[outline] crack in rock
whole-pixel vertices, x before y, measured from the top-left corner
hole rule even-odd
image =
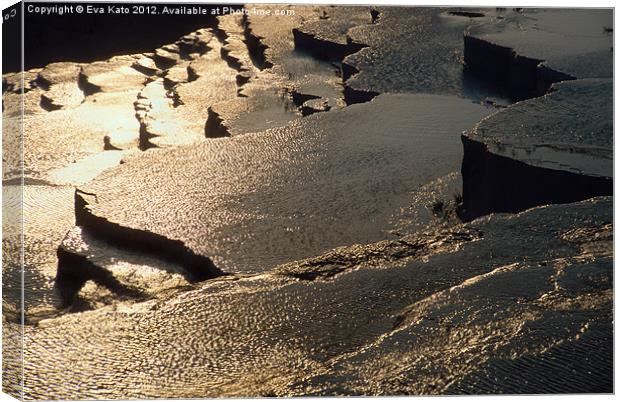
[[[393,265],[397,262],[403,264],[413,258],[424,258],[430,255],[440,253],[444,254],[456,251],[463,243],[475,241],[482,238],[482,232],[473,228],[462,228],[462,229],[439,234],[428,234],[410,235],[394,241],[385,241],[363,246],[341,247],[319,257],[282,265],[274,269],[275,274],[294,277],[299,279],[312,281],[318,279],[326,279],[331,278],[343,272],[361,266],[372,266]]]

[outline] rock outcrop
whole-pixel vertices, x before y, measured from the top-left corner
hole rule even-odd
[[[613,62],[612,37],[605,32],[604,27],[611,23],[611,14],[606,10],[570,10],[528,9],[522,12],[510,15],[495,22],[475,25],[468,29],[464,37],[464,60],[467,70],[484,80],[492,80],[509,90],[514,98],[521,99],[544,95],[555,82],[581,78],[611,78],[613,74],[612,67]]]
[[[498,112],[481,121],[476,127],[462,136],[464,154],[461,172],[463,179],[463,216],[468,219],[494,212],[517,212],[539,205],[574,202],[596,196],[613,194],[613,167],[612,80],[576,80],[554,85],[552,92],[542,97],[520,102]]]

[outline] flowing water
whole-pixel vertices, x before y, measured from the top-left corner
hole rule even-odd
[[[24,87],[24,188],[20,188],[19,140],[4,138],[3,236],[3,315],[5,344],[24,330],[25,394],[28,399],[87,399],[244,396],[367,395],[608,390],[611,351],[612,199],[604,197],[565,206],[546,206],[518,214],[488,216],[464,225],[456,217],[461,189],[462,133],[512,102],[509,93],[463,72],[463,30],[521,16],[518,12],[495,9],[467,15],[446,9],[295,6],[293,16],[228,15],[189,26],[183,36],[161,37],[162,46],[122,52],[77,62],[52,60],[28,71],[24,83],[14,74],[3,75],[3,128],[15,129],[19,124],[20,91]],[[23,201],[25,305],[21,307],[20,206]],[[522,388],[519,381],[535,382],[542,372],[549,376],[547,384]],[[581,359],[569,371],[563,353]],[[19,360],[5,359],[5,370],[18,370]],[[598,350],[589,361],[580,358],[593,349]],[[7,376],[7,387],[14,390],[14,377]],[[582,372],[596,373],[584,381]],[[17,324],[24,312],[26,325]]]

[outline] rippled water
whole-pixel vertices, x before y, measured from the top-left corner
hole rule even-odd
[[[464,74],[462,62],[463,30],[473,25],[528,18],[516,10],[486,9],[474,18],[435,8],[296,6],[295,17],[222,17],[172,43],[143,54],[123,55],[94,63],[59,63],[25,73],[25,187],[20,190],[17,152],[4,152],[3,259],[5,345],[16,350],[25,331],[26,397],[39,399],[416,394],[599,391],[611,389],[612,199],[603,198],[562,206],[547,206],[513,215],[491,215],[462,226],[455,213],[461,190],[462,133],[511,100],[497,87]],[[294,49],[293,28],[343,46],[353,42],[368,46],[339,60],[319,60],[310,49]],[[162,258],[167,249],[208,258],[229,275],[197,282],[181,259]],[[3,76],[4,130],[19,126],[19,76]],[[108,274],[107,281],[90,278],[67,300],[61,299],[56,278],[59,269],[88,276],[93,266]],[[345,88],[379,95],[359,104],[346,105]],[[543,13],[539,24],[565,35],[564,23],[574,18],[563,14],[560,23]],[[19,327],[22,273],[18,263],[23,245],[26,326]],[[158,236],[160,250],[128,247],[146,235]],[[10,212],[21,205],[22,195],[25,238],[20,246],[20,216]],[[79,258],[58,264],[59,247]],[[17,151],[18,140],[3,142],[5,150]],[[351,67],[359,71],[343,82],[342,73]],[[5,368],[18,370],[16,360],[5,359]],[[17,377],[5,376],[5,386],[12,387]],[[84,219],[76,228],[76,214]]]
[[[90,211],[120,225],[159,233],[171,239],[179,239],[197,253],[210,257],[221,270],[251,272],[262,271],[281,263],[320,254],[334,247],[376,241],[386,237],[391,217],[411,203],[411,194],[424,184],[458,170],[461,150],[459,134],[488,113],[487,109],[473,102],[453,97],[426,95],[383,95],[367,104],[353,106],[341,111],[315,115],[282,128],[259,134],[220,140],[136,159],[102,176],[83,188],[85,192],[98,195]],[[149,179],[128,187],[124,185],[136,174]]]
[[[29,395],[51,395],[57,397],[208,397],[213,396],[435,393],[468,389],[477,393],[495,390],[483,377],[491,365],[520,367],[520,362],[542,354],[552,356],[563,350],[573,354],[592,342],[601,346],[593,360],[580,360],[590,371],[609,366],[608,342],[601,332],[609,331],[609,322],[601,309],[610,299],[588,296],[593,287],[610,291],[611,256],[603,257],[588,271],[585,283],[583,270],[565,269],[586,256],[579,241],[610,245],[611,231],[581,233],[572,228],[610,223],[611,213],[599,215],[596,209],[610,205],[609,199],[569,206],[541,208],[521,215],[488,217],[474,225],[486,238],[468,243],[467,236],[450,240],[442,235],[427,239],[441,252],[428,258],[363,264],[328,281],[299,281],[286,276],[269,274],[249,277],[212,280],[172,298],[141,303],[124,303],[94,311],[41,322],[38,329],[28,329],[27,362],[34,375],[27,379]],[[552,373],[560,369],[567,377],[550,376],[542,390],[568,389],[563,384],[576,378],[553,359],[547,363]],[[608,381],[608,376],[593,381],[593,390]],[[553,212],[561,208],[561,219]],[[513,375],[524,378],[518,370]]]
[[[3,211],[17,211],[18,205],[23,205],[23,225],[24,231],[23,244],[20,237],[21,215],[13,214],[3,221],[3,255],[4,311],[7,317],[13,320],[21,313],[20,296],[22,285],[21,253],[23,248],[23,278],[24,300],[27,318],[33,320],[55,314],[59,304],[59,299],[53,288],[57,265],[56,249],[68,230],[74,225],[74,215],[71,206],[73,202],[73,188],[27,185],[22,188],[18,186],[3,186]]]

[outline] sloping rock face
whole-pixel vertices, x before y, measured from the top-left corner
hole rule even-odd
[[[537,208],[515,215],[492,215],[458,227],[362,246],[340,248],[317,258],[285,265],[262,275],[211,280],[166,298],[137,303],[124,303],[40,322],[38,327],[26,328],[26,362],[30,375],[26,381],[26,397],[68,398],[258,396],[435,394],[439,393],[608,392],[612,390],[612,274],[613,266],[612,199],[600,198],[579,203]],[[300,279],[321,271],[312,281]],[[62,342],[53,341],[62,333]]]
[[[508,16],[494,22],[476,25],[469,28],[464,39],[464,60],[468,70],[486,80],[491,79],[509,88],[515,97],[520,99],[542,95],[548,90],[552,83],[569,79],[586,78],[611,78],[613,74],[613,29],[613,16],[611,10],[599,9],[526,9]]]
[[[464,149],[464,157],[462,166],[464,215],[471,218],[494,212],[517,212],[537,205],[572,202],[596,196],[613,194],[613,106],[613,84],[611,80],[586,79],[555,84],[549,94],[513,105],[484,119],[462,137]]]

